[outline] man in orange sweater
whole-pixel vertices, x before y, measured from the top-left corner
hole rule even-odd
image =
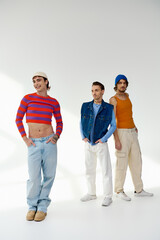
[[[114,89],[116,93],[112,98],[111,96],[110,102],[114,107],[114,111],[116,118],[117,129],[115,130],[114,134],[116,153],[117,160],[116,164],[115,183],[115,190],[117,197],[130,202],[131,198],[125,194],[123,186],[125,181],[127,168],[129,164],[129,166],[135,190],[134,195],[137,197],[150,196],[154,195],[143,190],[143,183],[141,177],[142,168],[142,164],[141,153],[138,140],[138,131],[134,123],[132,115],[132,104],[129,98],[129,96],[126,92],[128,85],[128,81],[125,75],[118,75],[115,80],[115,85]]]

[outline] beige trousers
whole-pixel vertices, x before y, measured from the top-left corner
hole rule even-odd
[[[138,192],[142,191],[143,187],[143,183],[141,178],[142,166],[142,161],[140,148],[138,140],[138,135],[134,128],[132,129],[117,129],[119,138],[122,145],[122,149],[120,151],[116,149],[116,154],[117,160],[116,164],[115,183],[115,192],[117,193],[122,192],[125,190],[123,188],[126,176],[127,168],[129,164],[129,166],[134,186],[136,192]]]

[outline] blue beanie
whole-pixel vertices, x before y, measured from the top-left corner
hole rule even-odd
[[[128,83],[128,81],[125,75],[120,75],[122,74],[118,75],[115,79],[115,85],[122,79],[127,81]]]

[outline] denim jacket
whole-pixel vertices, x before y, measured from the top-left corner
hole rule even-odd
[[[107,103],[102,100],[102,103],[100,108],[98,112],[95,120],[94,131],[94,136],[93,141],[95,142],[99,139],[101,138],[107,133],[109,124],[110,124],[112,119],[113,105]],[[82,128],[84,136],[90,140],[90,135],[92,127],[94,121],[93,102],[95,101],[91,101],[91,102],[84,103],[82,104],[81,113],[81,120]]]

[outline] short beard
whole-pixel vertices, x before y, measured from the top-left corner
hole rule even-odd
[[[120,93],[124,93],[126,90],[127,89],[123,90],[119,90]]]

